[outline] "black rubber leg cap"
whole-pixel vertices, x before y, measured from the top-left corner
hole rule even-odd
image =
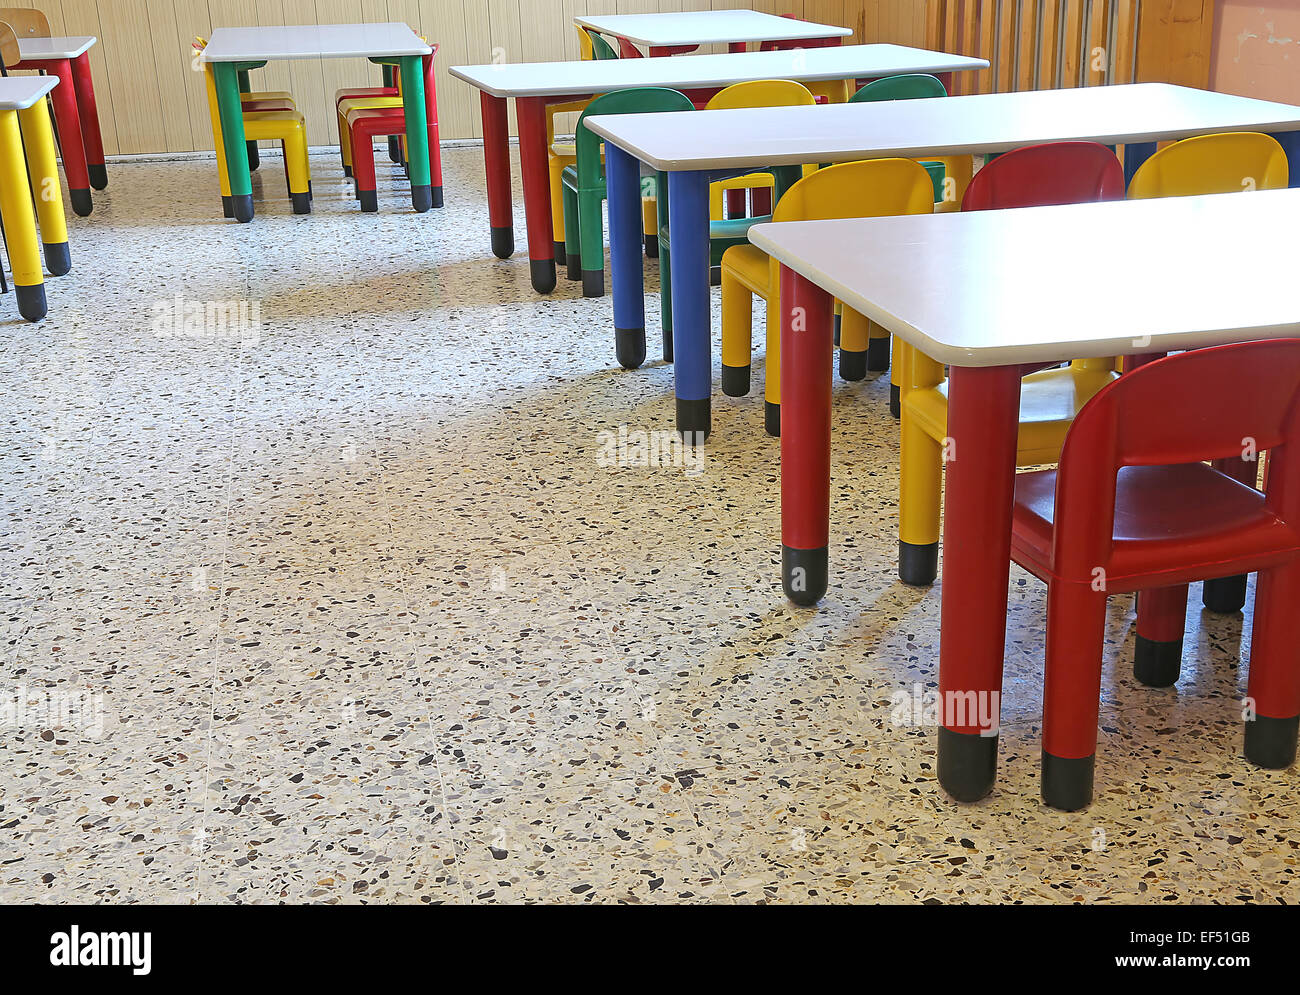
[[[816,604],[825,593],[828,585],[828,547],[812,549],[798,549],[782,545],[782,574],[784,591],[788,599],[799,606],[811,606]]]
[[[664,362],[671,363],[674,357],[673,342],[671,326],[662,328],[662,355]]]
[[[48,309],[45,289],[43,284],[31,286],[23,286],[15,285],[16,296],[20,314],[27,320],[31,322],[39,321],[45,317]]]
[[[579,254],[575,252],[569,252],[566,247],[566,272],[567,278],[571,281],[579,281],[582,277],[581,258]]]
[[[556,283],[556,266],[553,259],[543,259],[539,260],[530,260],[530,273],[532,285],[538,293],[549,294],[554,290]]]
[[[73,209],[76,214],[81,217],[87,217],[92,213],[93,207],[92,195],[90,189],[74,189],[70,191],[70,198]]]
[[[890,338],[886,337],[868,339],[867,360],[867,369],[872,372],[883,372],[889,368],[890,354]]]
[[[996,778],[998,737],[954,732],[941,725],[938,730],[938,775],[941,786],[954,799],[961,802],[975,802],[987,795],[992,789]]]
[[[432,207],[436,208],[440,208],[444,206],[443,186],[431,186]]]
[[[711,399],[706,397],[702,399],[685,399],[678,397],[676,401],[676,420],[677,430],[687,444],[702,444],[711,432]]]
[[[246,141],[248,167],[250,171],[256,171],[260,165],[260,153],[256,141]]]
[[[604,296],[604,277],[603,270],[582,270],[582,286],[584,298],[598,298]]]
[[[234,218],[234,209],[233,198],[229,196],[222,196],[222,206],[223,216],[226,218]]]
[[[108,178],[105,164],[100,163],[98,164],[88,164],[88,173],[92,188],[96,190],[105,190],[108,184]]]
[[[636,329],[616,329],[615,334],[616,356],[621,367],[625,369],[637,369],[644,363],[646,354],[646,342],[644,328]]]
[[[423,213],[431,209],[433,204],[432,186],[426,185],[412,186],[412,203],[416,212]]]
[[[69,272],[71,266],[69,245],[66,241],[61,243],[44,243],[43,245],[46,267],[53,276],[61,276]]]
[[[838,347],[840,344],[842,320],[842,314],[836,313],[833,318],[833,344]]]
[[[1095,763],[1095,754],[1081,758],[1064,758],[1055,756],[1043,750],[1041,762],[1041,796],[1044,803],[1053,808],[1064,811],[1077,811],[1088,806],[1092,800]]]
[[[745,396],[750,392],[751,374],[751,369],[749,365],[738,367],[724,365],[722,367],[722,388],[725,395],[735,397]]]
[[[309,179],[307,193],[310,200],[314,200],[314,194],[312,186],[312,183]]]
[[[1300,716],[1288,718],[1257,717],[1245,723],[1244,752],[1247,759],[1254,765],[1269,769],[1285,769],[1294,762],[1297,750],[1297,734],[1300,729]]]
[[[353,175],[353,171],[351,165],[345,165],[343,168],[344,176],[351,178]]]
[[[1222,578],[1205,581],[1203,587],[1203,604],[1208,610],[1223,614],[1232,614],[1242,610],[1246,601],[1248,575],[1238,575],[1232,577]]]
[[[358,190],[357,195],[362,212],[367,213],[374,213],[378,211],[377,200],[377,190]]]
[[[388,155],[391,162],[396,163],[400,160],[400,147],[398,138],[390,136],[387,141],[388,147]]]
[[[866,352],[852,352],[841,349],[839,353],[839,367],[840,375],[843,380],[853,382],[865,379],[868,366],[868,357]]]
[[[515,248],[513,227],[490,228],[491,238],[491,247],[495,256],[502,259],[507,259],[511,257]]]
[[[254,218],[254,207],[252,194],[247,195],[238,195],[233,197],[234,215],[237,220],[242,223],[248,223]]]
[[[891,415],[896,419],[901,418],[901,391],[898,385],[890,384],[890,399],[889,404]]]
[[[311,213],[311,199],[309,193],[290,193],[294,215],[303,215]]]
[[[710,268],[710,287],[717,287],[721,285],[721,266],[715,266]]]
[[[648,234],[644,236],[645,252],[646,257],[654,259],[659,257],[659,243],[657,235]]]
[[[780,437],[781,429],[781,405],[777,403],[765,401],[765,430],[768,435],[774,437]]]
[[[567,251],[564,241],[553,241],[553,255],[557,266],[567,266]]]
[[[939,543],[915,544],[906,542],[899,540],[899,577],[902,582],[914,586],[931,586],[937,575],[938,553]]]
[[[1141,684],[1153,688],[1169,688],[1176,684],[1180,674],[1183,643],[1182,639],[1171,641],[1160,641],[1152,640],[1138,634],[1136,640],[1134,663],[1134,676]]]

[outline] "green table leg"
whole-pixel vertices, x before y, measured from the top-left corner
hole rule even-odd
[[[256,141],[246,142],[249,167],[250,171],[256,171],[260,165],[260,155]],[[251,85],[249,69],[239,69],[238,74],[239,89],[241,94],[247,94],[251,92]]]
[[[233,63],[213,62],[212,66],[217,93],[219,114],[223,136],[228,177],[235,217],[242,223],[252,221],[254,212],[237,68]]]
[[[400,58],[400,66],[407,145],[408,170],[411,184],[412,202],[416,211],[423,213],[432,208],[432,190],[431,186],[425,89],[423,75],[423,59],[417,55]]]

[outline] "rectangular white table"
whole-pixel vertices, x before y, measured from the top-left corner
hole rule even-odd
[[[88,216],[94,211],[91,189],[104,190],[107,185],[106,163],[88,52],[97,42],[96,36],[70,36],[46,37],[18,34],[19,62],[13,68],[41,70],[58,78],[61,84],[51,97],[73,209],[79,216]]]
[[[1270,132],[1285,146],[1291,161],[1291,186],[1300,185],[1300,107],[1165,84],[1137,84],[838,105],[713,111],[706,114],[652,114],[591,117],[586,124],[605,140],[615,336],[619,356],[644,356],[644,296],[640,252],[639,163],[667,174],[672,298],[671,329],[679,430],[695,437],[709,432],[711,381],[708,263],[708,183],[719,178],[764,168],[898,156],[921,159],[969,153],[997,153],[1040,142],[1082,140],[1125,145],[1125,171],[1129,177],[1154,151],[1156,141],[1224,131]]]
[[[668,57],[546,63],[498,64],[452,67],[449,73],[480,90],[492,249],[499,258],[509,258],[515,249],[510,181],[507,100],[516,100],[531,275],[534,288],[541,294],[554,290],[556,252],[551,223],[545,111],[547,104],[565,103],[613,91],[638,87],[671,87],[694,97],[707,96],[734,83],[770,79],[792,79],[805,82],[867,79],[906,73],[933,73],[943,78],[954,72],[987,68],[986,61],[894,45],[863,45],[790,51],[753,52],[695,56],[688,59]]]
[[[732,52],[744,52],[748,43],[815,41],[852,36],[852,29],[823,24],[751,10],[728,10],[589,15],[574,17],[577,24],[602,34],[645,47],[651,57],[690,52],[704,44],[727,44]]]
[[[939,690],[945,701],[953,694],[1001,695],[1021,374],[1034,368],[1077,358],[1151,354],[1300,333],[1300,295],[1296,289],[1296,240],[1300,227],[1300,189],[1236,194],[924,216],[756,225],[749,239],[782,263],[782,413],[781,458],[783,579],[787,595],[802,605],[816,603],[827,586],[833,298],[838,299],[949,367],[948,433],[957,457],[946,463]],[[939,780],[954,797],[972,801],[990,790],[996,774],[997,728],[980,728],[973,724],[940,729]],[[803,308],[804,328],[791,332],[789,315]]]
[[[235,218],[244,223],[253,218],[252,194],[239,92],[238,73],[240,65],[310,58],[383,58],[396,60],[401,77],[412,200],[416,211],[426,211],[435,203],[430,176],[426,107],[421,59],[433,51],[406,23],[380,23],[216,28],[201,54],[201,62],[210,65],[214,74]]]

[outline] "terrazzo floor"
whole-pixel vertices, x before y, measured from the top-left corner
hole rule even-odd
[[[1254,770],[1238,754],[1249,618],[1202,614],[1193,588],[1183,678],[1176,690],[1150,691],[1132,681],[1132,599],[1111,600],[1096,803],[1072,816],[1041,807],[1037,777],[1044,587],[1013,568],[999,782],[979,805],[955,805],[935,784],[935,729],[894,723],[893,696],[935,687],[940,589],[912,590],[894,580],[897,433],[883,381],[836,385],[831,591],[817,610],[794,609],[779,590],[778,444],[762,432],[761,357],[750,398],[715,397],[714,433],[698,466],[605,466],[601,433],[672,428],[672,369],[659,362],[625,373],[614,364],[609,301],[586,300],[567,280],[546,300],[532,294],[524,255],[503,263],[490,255],[480,149],[446,149],[446,208],[415,217],[394,175],[381,176],[381,213],[358,213],[333,155],[314,155],[315,213],[293,217],[272,155],[257,178],[259,218],[246,227],[219,218],[212,161],[117,162],[91,219],[72,219],[73,273],[49,282],[50,318],[35,326],[18,321],[12,295],[0,299],[3,535],[0,544],[0,902],[609,903],[1294,902],[1300,899],[1297,773]],[[179,303],[256,302],[260,328],[196,336],[168,319]],[[650,316],[650,354],[659,353],[657,316]]]

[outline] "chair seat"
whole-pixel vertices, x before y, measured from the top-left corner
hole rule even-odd
[[[271,112],[253,112],[245,115],[244,129],[247,140],[278,140],[287,132],[304,128],[303,114],[296,111],[275,111]]]
[[[1112,371],[1071,366],[1066,368],[1041,371],[1023,378],[1022,383],[1017,447],[1019,465],[1056,462],[1071,422],[1083,405],[1118,375]],[[947,437],[948,381],[932,389],[904,390],[901,400],[917,423],[932,439],[941,440]]]
[[[242,109],[245,115],[251,113],[273,111],[293,111],[297,109],[290,100],[279,99],[251,100],[242,102]]]
[[[255,91],[257,92],[241,93],[241,101],[245,103],[261,101],[285,101],[294,106],[294,102],[291,93],[287,91]]]
[[[335,98],[336,106],[342,101],[346,99],[391,96],[397,92],[395,87],[372,86],[373,87],[349,87],[341,88],[335,91]]]
[[[776,291],[771,285],[771,271],[770,258],[766,252],[751,244],[746,243],[729,248],[724,255],[722,264],[728,272],[733,273],[738,281],[766,300],[771,298]]]
[[[1169,466],[1122,467],[1117,474],[1114,549],[1110,565],[1106,567],[1106,590],[1114,593],[1251,571],[1283,560],[1300,550],[1300,536],[1266,508],[1263,494],[1202,463]],[[1057,470],[1046,470],[1017,474],[1012,543],[1012,559],[1041,578],[1053,577],[1051,562]],[[1092,576],[1058,578],[1067,582],[1091,583]],[[1149,563],[1159,564],[1159,570],[1151,571]]]
[[[360,97],[352,96],[340,100],[337,105],[337,111],[345,115],[355,110],[400,110],[404,107],[401,98],[394,96],[377,95],[379,96],[364,96]]]

